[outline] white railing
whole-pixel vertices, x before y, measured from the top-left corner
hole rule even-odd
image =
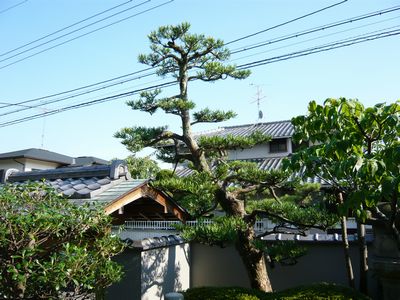
[[[135,240],[141,240],[145,238],[150,238],[157,237],[174,234],[179,234],[179,232],[174,226],[183,223],[179,221],[126,221],[123,226],[115,226],[113,231],[117,234],[123,239],[128,238]],[[260,234],[273,229],[277,225],[267,219],[260,219],[262,220],[257,220],[254,227],[257,234]],[[198,224],[211,224],[213,220],[209,219],[203,219],[199,221],[187,221],[186,225],[192,226],[196,226]],[[353,229],[357,228],[356,222],[354,220],[350,219],[347,224],[348,224],[348,229]],[[310,230],[309,233],[312,234],[322,232],[318,230]],[[371,226],[367,226],[367,232],[369,232]],[[336,228],[339,229],[341,225],[337,225]]]
[[[128,230],[172,230],[172,231],[176,230],[175,225],[184,224],[179,221],[126,221],[123,226],[123,229]],[[263,231],[274,228],[274,224],[270,221],[266,219],[257,220],[255,226],[255,231]],[[195,226],[199,224],[205,224],[207,225],[213,222],[211,219],[204,219],[200,221],[194,220],[196,221],[187,221],[185,224],[189,226]]]

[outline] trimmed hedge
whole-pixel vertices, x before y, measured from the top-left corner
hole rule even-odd
[[[184,300],[275,300],[282,299],[286,300],[309,299],[320,299],[343,300],[347,299],[360,300],[367,300],[371,299],[353,289],[343,286],[334,284],[322,283],[296,287],[284,291],[271,293],[266,293],[256,290],[239,287],[203,287],[188,289],[184,294]]]

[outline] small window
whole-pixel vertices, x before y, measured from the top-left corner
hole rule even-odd
[[[287,152],[287,143],[286,139],[275,139],[270,142],[270,153],[276,153]]]

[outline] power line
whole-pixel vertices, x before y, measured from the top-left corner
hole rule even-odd
[[[270,58],[260,60],[236,66],[240,69],[247,69],[268,64],[272,63],[286,60],[298,57],[305,56],[321,52],[329,51],[335,49],[344,47],[349,46],[360,43],[374,40],[392,36],[398,35],[400,34],[400,30],[393,30],[376,34],[350,39],[343,40],[315,47],[278,56]]]
[[[231,54],[234,54],[253,49],[261,47],[286,40],[299,37],[313,33],[333,28],[339,26],[367,19],[372,17],[379,16],[399,10],[400,10],[400,6],[397,6],[383,10],[374,12],[343,20],[328,24],[316,27],[295,33],[287,35],[273,39],[254,45],[248,46],[232,51]]]
[[[131,78],[94,88],[88,91],[84,91],[77,94],[66,96],[62,98],[50,100],[28,108],[21,109],[14,111],[5,113],[0,115],[1,116],[6,115],[27,109],[33,108],[37,108],[43,105],[59,102],[68,99],[76,97],[119,84],[143,78],[149,76],[156,74],[154,72],[143,75]],[[16,105],[21,104],[32,102],[65,94],[85,89],[110,82],[120,79],[125,78],[129,76],[153,69],[154,68],[147,68],[136,72],[120,76],[110,79],[78,88],[67,91],[38,98],[23,101],[16,104]],[[308,55],[313,53],[303,54],[305,53],[296,55],[294,54],[288,54],[274,58],[266,59],[271,61],[267,63],[270,63],[288,59],[283,57],[288,56],[292,56],[292,58]],[[382,14],[391,10],[400,9],[395,7],[365,15],[362,16],[370,16],[375,15]],[[245,65],[250,68],[257,66],[256,63],[262,63],[258,61],[247,64],[239,66],[245,68]],[[0,107],[1,108],[12,106],[8,104],[9,105],[1,106]],[[324,26],[339,23],[335,22]],[[317,52],[328,51],[326,50],[320,50]],[[297,35],[299,33],[295,33],[293,36]],[[308,49],[301,51],[310,51]],[[362,17],[360,16],[355,18]]]
[[[245,47],[238,50],[233,51],[230,53],[234,54],[254,49],[259,47],[268,45],[307,34],[308,34],[349,23],[354,23],[354,22],[377,16],[380,16],[387,13],[395,11],[400,9],[400,6],[396,6],[391,8],[370,13],[355,17],[332,23],[310,29],[270,40],[265,42],[250,46]],[[70,90],[46,96],[23,101],[15,104],[8,104],[4,106],[0,106],[0,109],[5,107],[17,105],[45,99],[60,95],[65,94],[84,89],[95,86],[127,77],[136,74],[147,71],[153,69],[152,67],[120,76],[92,84]],[[130,79],[119,81],[115,83],[105,86],[91,90],[91,92],[117,85],[144,77],[156,74],[155,73],[148,74]],[[368,24],[355,28],[357,29],[372,24]],[[324,37],[332,35],[332,34],[322,36]],[[308,41],[315,39],[305,40]]]
[[[254,33],[245,36],[231,41],[226,43],[225,42],[225,46],[254,36],[263,33],[277,28],[294,22],[299,20],[305,18],[323,11],[342,4],[348,1],[349,0],[344,0],[342,1],[329,6],[324,7],[320,9],[295,18],[284,22]]]
[[[68,26],[62,28],[53,32],[42,37],[22,45],[18,47],[8,51],[0,54],[0,56],[3,56],[30,45],[47,38],[65,30],[82,23],[87,21],[98,16],[110,11],[127,4],[128,3],[133,1],[131,0],[125,2],[95,14],[91,16],[74,23]],[[28,0],[26,0],[22,2],[26,2]]]
[[[240,60],[251,57],[281,49],[290,47],[292,46],[301,44],[327,37],[354,30],[384,22],[391,20],[400,18],[400,16],[396,16],[398,17],[391,18],[377,22],[370,23],[352,28],[335,32],[308,39],[293,43],[284,45],[284,46],[277,47],[264,51],[244,56],[231,60],[229,61],[235,61]],[[397,25],[380,30],[371,32],[369,32],[369,34],[384,30],[386,30],[394,28],[399,27],[400,25]]]
[[[69,93],[78,90],[88,88],[88,87],[100,84],[119,78],[127,76],[131,75],[130,74],[126,74],[119,77],[108,80],[98,83],[97,83],[72,90],[43,97],[33,99],[20,102],[18,103],[21,104],[31,102],[44,99],[47,98],[60,95],[61,94]],[[340,4],[347,1],[348,0],[346,0],[339,3],[318,10],[294,19],[292,19],[288,21],[276,26],[284,26],[281,24],[287,24],[306,17],[317,13],[324,10]],[[228,44],[234,43],[235,42],[260,33],[270,29],[265,29],[265,30],[257,32],[253,34],[242,37],[235,40],[227,43]],[[0,109],[6,107],[7,107],[7,105],[5,106],[0,106]],[[121,83],[122,82],[118,82],[114,84],[116,85]],[[145,71],[151,69],[150,67],[149,69],[142,70]],[[122,5],[125,3],[121,4]]]
[[[125,80],[94,88],[88,91],[85,91],[55,99],[46,101],[39,104],[28,106],[4,113],[0,114],[0,116],[8,115],[14,113],[20,112],[26,110],[34,108],[38,108],[44,105],[50,104],[77,97],[83,95],[87,94],[104,89],[117,85],[136,80],[156,74],[155,72],[154,72],[142,75],[133,78],[125,79]],[[34,99],[18,103],[19,104],[8,104],[2,107],[0,107],[1,108],[18,105],[32,101],[38,101],[35,99],[39,99],[41,98],[38,98]],[[70,91],[75,91],[83,89],[81,88],[78,88]],[[59,95],[67,93],[68,92],[62,92],[57,94]],[[88,85],[91,86],[97,85],[100,83],[95,83],[97,84]],[[45,97],[41,97],[42,99],[44,98],[48,98],[51,96],[47,96]]]
[[[52,39],[34,46],[10,56],[0,60],[0,63],[21,55],[32,50],[33,50],[50,43],[77,32],[108,19],[125,12],[143,5],[151,1],[152,0],[147,0],[140,3],[121,11],[91,23],[61,35],[56,37]],[[16,51],[14,50],[10,50],[12,51],[8,51],[8,53]],[[63,31],[63,29],[58,31],[58,32]],[[72,27],[74,25],[72,25],[68,27]],[[53,34],[51,34],[47,36],[51,36]],[[31,44],[35,42],[32,42],[28,44]],[[25,46],[23,46],[19,48],[23,48]]]
[[[78,90],[83,89],[106,82],[130,75],[131,74],[127,74],[119,77],[108,80],[79,88],[47,96],[33,99],[20,102],[17,104],[21,104],[31,102],[48,98],[55,96],[72,92]],[[317,13],[324,10],[340,4],[346,2],[347,0],[341,2],[310,13],[294,19],[288,21],[276,26],[283,26],[283,24],[287,24],[306,17]],[[233,43],[235,42],[260,33],[268,30],[270,29],[266,29],[250,35],[248,35],[240,38],[233,41],[226,43],[229,44]],[[63,29],[65,29],[66,29],[75,25],[84,21],[79,21],[81,22],[75,23]],[[53,35],[53,34],[63,30],[62,28],[61,30],[55,32],[49,35]],[[7,105],[5,106],[0,106],[0,109],[6,107],[7,107]],[[38,54],[47,50],[46,48],[45,50],[38,53],[37,54]],[[114,84],[116,85],[121,83],[119,82],[118,82]],[[5,66],[0,68],[1,69],[8,66],[8,65]],[[150,67],[149,69],[142,70],[145,71],[151,69]],[[128,2],[120,4],[120,6],[126,3]],[[85,20],[92,18],[93,16],[86,19]],[[48,50],[52,48],[55,48],[51,46]],[[114,8],[110,8],[109,10],[110,10]],[[36,55],[36,54],[32,55],[32,56]],[[23,46],[19,47],[22,48]],[[31,42],[32,43],[36,41]],[[17,62],[12,63],[13,64]],[[103,12],[99,13],[100,14]]]
[[[69,106],[57,109],[51,110],[41,113],[22,118],[16,119],[6,122],[0,123],[0,128],[24,122],[43,117],[50,115],[52,115],[66,111],[80,108],[111,101],[115,100],[136,94],[145,91],[163,87],[167,87],[178,84],[175,80],[168,82],[132,91],[111,96],[98,99]]]
[[[174,1],[175,0],[170,0],[155,6],[124,18],[106,25],[80,35],[65,41],[57,44],[35,53],[20,59],[13,62],[0,67],[0,69],[3,69],[7,67],[35,56],[42,53],[50,50],[59,46],[63,45],[67,43],[83,37],[98,31],[114,25],[129,19],[148,12],[153,10],[170,3]],[[142,3],[144,3],[152,0],[148,0]],[[4,61],[5,60],[1,60],[0,62]]]
[[[397,35],[400,35],[400,30],[394,30],[373,34],[360,36],[330,43],[287,54],[265,59],[244,64],[237,66],[240,69],[247,69],[268,64],[291,59],[303,56],[305,56],[321,52],[333,50],[338,48],[345,47],[360,43],[374,40]],[[49,115],[60,113],[69,110],[93,105],[109,101],[136,94],[142,91],[151,90],[156,88],[172,86],[177,84],[176,80],[164,83],[128,92],[81,103],[65,107],[26,117],[12,120],[7,122],[0,123],[0,128],[43,117]]]
[[[19,6],[28,1],[29,0],[25,0],[23,1],[22,1],[18,3],[7,8],[0,11],[0,14],[4,13],[12,9],[17,7],[18,6]]]

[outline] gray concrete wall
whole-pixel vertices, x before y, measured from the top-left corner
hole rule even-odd
[[[114,260],[119,263],[123,266],[124,275],[121,281],[112,285],[106,290],[105,297],[108,300],[122,299],[139,300],[141,299],[141,252],[136,250],[130,249],[126,249],[123,253],[115,257]]]
[[[123,266],[125,274],[120,282],[114,284],[106,290],[105,298],[111,300],[117,299],[126,300],[151,300],[164,299],[164,295],[169,292],[185,290],[190,287],[190,264],[189,250],[190,248],[188,242],[183,244],[167,245],[160,247],[130,248],[126,249],[123,253],[114,258],[115,260]]]
[[[189,264],[190,260],[189,255],[189,243],[166,247],[153,249],[141,252],[142,261],[141,284],[141,288],[142,300],[150,300],[163,299],[166,293],[179,291],[188,289],[190,286],[190,269]]]
[[[347,285],[347,277],[342,246],[338,243],[307,243],[308,252],[305,256],[301,257],[296,265],[292,266],[282,266],[278,264],[273,268],[268,267],[268,271],[273,289],[277,291],[300,285],[321,282],[327,282]],[[237,286],[250,287],[250,285],[245,268],[241,260],[234,247],[230,246],[225,248],[213,247],[197,244],[192,244],[191,251],[192,255],[191,266],[191,287],[210,286]],[[356,245],[351,245],[351,254],[356,281],[359,277],[359,270],[358,249]],[[378,294],[378,284],[375,277],[370,274],[368,284],[371,296],[375,299],[379,299]]]

